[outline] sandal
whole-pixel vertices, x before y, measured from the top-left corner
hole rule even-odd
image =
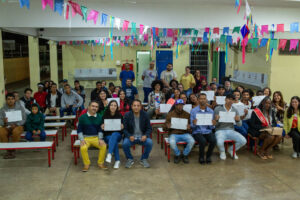
[[[262,153],[258,152],[257,155],[258,156],[263,160],[267,160],[269,158]]]
[[[268,154],[267,157],[269,159],[273,159],[273,156]]]

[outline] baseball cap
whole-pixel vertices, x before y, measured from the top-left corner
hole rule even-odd
[[[181,99],[179,99],[175,101],[175,105],[182,104],[184,105],[184,101]]]

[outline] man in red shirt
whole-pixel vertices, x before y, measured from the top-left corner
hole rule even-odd
[[[42,112],[44,112],[46,108],[46,100],[47,92],[46,92],[42,89],[44,89],[44,87],[43,83],[40,83],[36,86],[38,86],[38,91],[34,94],[34,98],[40,107]]]

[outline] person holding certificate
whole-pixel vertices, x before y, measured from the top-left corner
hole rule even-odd
[[[146,112],[142,110],[142,104],[140,100],[136,99],[132,103],[132,110],[126,113],[124,117],[124,130],[123,130],[125,137],[122,144],[124,153],[125,153],[127,160],[125,167],[130,168],[134,164],[133,157],[130,151],[130,147],[137,144],[144,146],[145,148],[144,152],[141,157],[140,163],[143,167],[147,168],[151,167],[147,160],[152,149],[152,144],[153,146],[152,140],[150,137],[151,131],[152,133],[152,128],[150,124],[150,120]]]
[[[123,123],[123,118],[119,111],[119,109],[118,104],[116,100],[111,100],[109,104],[108,105],[108,109],[104,112],[103,119],[101,127],[103,131],[104,135],[104,140],[106,144],[108,144],[109,148],[108,149],[108,153],[105,160],[107,163],[111,163],[113,153],[115,156],[115,160],[114,169],[118,169],[120,165],[120,160],[118,143],[121,141],[122,137],[122,129],[124,128]]]
[[[157,119],[159,117],[164,117],[164,114],[160,113],[160,104],[164,104],[165,102],[165,95],[162,91],[163,87],[163,82],[160,80],[154,80],[151,85],[153,91],[149,93],[148,99],[149,103],[148,104],[148,108],[147,113],[150,119],[155,115]]]
[[[246,144],[247,142],[245,138],[239,133],[234,130],[234,124],[238,125],[236,126],[241,126],[242,122],[239,115],[237,110],[232,106],[234,98],[234,94],[228,94],[226,97],[224,105],[216,107],[214,111],[214,118],[217,122],[216,127],[216,133],[217,145],[219,149],[220,153],[220,159],[222,160],[226,160],[226,155],[224,146],[224,142],[227,140],[233,140],[235,141],[236,151]],[[238,159],[236,152],[234,158],[233,155],[233,150],[232,145],[229,149],[230,156],[231,155],[234,159]]]
[[[166,121],[166,122],[163,127],[164,130],[167,131],[170,136],[169,138],[170,146],[174,151],[175,154],[174,159],[174,163],[178,164],[180,162],[181,158],[185,164],[189,163],[188,156],[194,145],[195,141],[193,137],[191,136],[190,131],[191,131],[190,126],[190,114],[183,110],[184,101],[182,99],[178,99],[175,103],[175,109],[167,114]],[[178,141],[179,142],[187,142],[187,144],[182,154],[181,153],[177,146]]]
[[[243,135],[246,139],[247,138],[248,132],[248,127],[249,129],[248,123],[244,120],[246,117],[248,113],[248,109],[245,106],[240,100],[241,99],[241,95],[240,91],[236,89],[236,90],[233,91],[234,99],[233,107],[237,109],[239,113],[240,117],[242,121],[242,126],[238,126],[236,125],[234,126],[236,131]]]
[[[210,108],[207,105],[207,98],[206,94],[202,93],[201,92],[198,98],[199,106],[195,107],[191,112],[190,117],[190,122],[192,130],[192,134],[196,142],[197,141],[199,145],[199,163],[201,164],[205,164],[205,161],[208,165],[209,164],[213,161],[211,161],[211,156],[213,152],[216,142],[215,134],[213,133],[214,125],[216,125],[216,121],[213,118],[214,111]],[[205,151],[205,147],[207,143],[209,143],[208,150],[206,154],[206,161],[204,158]]]
[[[6,96],[6,102],[4,105],[0,110],[0,138],[1,142],[7,142],[9,141],[9,137],[11,134],[12,138],[13,143],[14,142],[18,142],[20,141],[20,137],[24,130],[23,124],[24,125],[26,121],[26,114],[24,108],[20,105],[22,104],[16,104],[15,99],[15,97],[13,93],[8,93]],[[6,154],[4,155],[4,159],[10,159],[15,158],[15,150],[8,150]]]

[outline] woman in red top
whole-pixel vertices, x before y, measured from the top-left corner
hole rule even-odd
[[[127,97],[126,99],[125,91],[124,90],[120,90],[119,92],[120,104],[120,109],[119,107],[121,115],[124,116],[125,114],[126,113],[130,111],[130,101]]]

